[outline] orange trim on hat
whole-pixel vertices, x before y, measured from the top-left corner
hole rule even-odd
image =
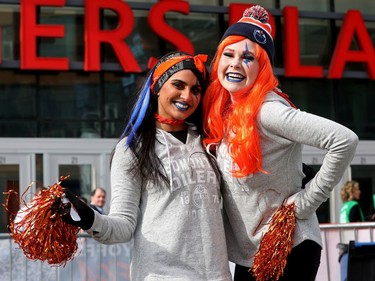
[[[243,17],[237,22],[241,22],[250,24],[255,25],[261,28],[266,32],[268,33],[271,38],[272,38],[271,34],[272,28],[270,24],[268,23],[263,23],[259,21],[249,17]]]

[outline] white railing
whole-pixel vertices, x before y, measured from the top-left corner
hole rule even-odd
[[[22,250],[14,242],[8,234],[0,234],[0,281],[100,281],[129,281],[129,275],[130,263],[132,252],[132,243],[128,243],[111,245],[104,245],[97,242],[86,234],[79,234],[78,243],[79,248],[74,259],[70,261],[63,267],[51,266],[42,262],[28,260],[23,254]]]
[[[375,234],[375,223],[370,223],[360,223],[338,224],[322,224],[320,225],[323,244],[323,248],[321,261],[321,265],[318,272],[317,281],[341,281],[339,257],[340,251],[337,244],[348,244],[352,240],[359,242],[374,242]]]
[[[78,240],[79,249],[75,258],[67,263],[65,267],[52,267],[47,264],[37,261],[31,261],[24,257],[23,253],[13,241],[8,234],[0,234],[0,276],[1,281],[94,281],[129,281],[129,270],[132,251],[132,244],[128,243],[111,245],[105,245],[98,243],[86,234],[80,234]],[[338,243],[347,244],[352,240],[359,242],[374,242],[375,236],[375,223],[352,223],[348,224],[320,224],[323,243],[323,247],[321,263],[316,281],[337,281],[341,280],[340,272],[339,253]]]

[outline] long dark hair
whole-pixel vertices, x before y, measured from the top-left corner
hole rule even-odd
[[[152,76],[157,66],[162,62],[174,57],[188,54],[179,51],[170,53],[160,58],[158,62],[148,74],[146,80],[137,94],[137,100],[134,105],[130,115],[126,121],[126,127],[120,139],[121,140],[127,137],[126,147],[135,155],[130,166],[129,171],[135,174],[140,173],[142,179],[151,181],[153,184],[158,185],[162,182],[168,183],[169,181],[161,162],[155,151],[156,133],[156,125],[154,115],[157,111],[158,107],[158,99],[156,93],[150,92],[150,86],[152,82]],[[203,114],[202,107],[202,102],[200,102],[194,113],[187,118],[186,122],[195,124],[198,132],[201,136],[203,132],[202,121]],[[201,73],[190,68],[200,80],[202,100],[205,93],[207,85],[207,79],[201,79]],[[219,179],[220,179],[218,170],[210,157],[208,157]]]

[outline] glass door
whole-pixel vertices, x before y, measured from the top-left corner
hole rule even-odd
[[[77,195],[84,198],[90,203],[90,195],[92,190],[96,187],[102,187],[107,190],[107,197],[109,197],[109,156],[106,154],[97,154],[99,155],[92,154],[88,155],[78,154],[57,154],[47,153],[43,155],[44,169],[44,183],[46,186],[50,186],[55,183],[60,181],[61,176],[67,178],[61,181],[61,186],[68,188]]]
[[[359,202],[363,212],[366,220],[369,220],[371,216],[375,213],[375,164],[368,165],[351,165],[352,173],[352,180],[357,181],[359,185],[361,193]]]
[[[359,181],[361,191],[360,204],[362,209],[367,217],[371,215],[375,212],[375,198],[373,197],[375,193],[375,141],[360,141],[357,147],[356,152],[352,160],[350,165],[346,170],[337,186],[332,190],[330,198],[318,209],[318,214],[319,218],[323,218],[322,222],[339,223],[340,213],[342,202],[340,191],[343,185],[349,180]],[[323,161],[326,151],[306,146],[303,152],[303,162],[313,166],[318,170]]]
[[[345,171],[342,177],[338,183],[331,192],[330,196],[327,201],[322,203],[317,212],[319,223],[338,223],[340,215],[340,210],[342,203],[340,193],[341,186],[348,180],[351,178],[351,167],[349,166]],[[313,167],[318,172],[324,160],[325,154],[326,156],[326,151],[324,150],[308,146],[305,146],[303,150],[303,162]]]
[[[34,155],[30,154],[8,154],[0,153],[0,200],[2,204],[6,204],[7,198],[7,192],[12,191],[10,190],[17,192],[21,196],[32,182],[35,178],[35,166]],[[7,232],[7,225],[9,224],[10,214],[6,209],[1,206],[0,209],[0,233]],[[19,204],[15,197],[11,197],[8,206],[10,213],[16,213],[19,208]],[[30,188],[30,192],[35,193],[37,184],[33,184]],[[23,199],[28,200],[27,196]]]
[[[368,221],[371,215],[373,215],[375,211],[375,200],[374,196],[375,192],[375,141],[361,141],[357,147],[356,154],[352,162],[351,167],[351,180],[357,181],[359,183],[360,191],[361,191],[359,203],[365,216]]]

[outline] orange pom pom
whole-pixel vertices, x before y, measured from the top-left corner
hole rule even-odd
[[[250,270],[256,279],[257,281],[278,280],[283,274],[287,262],[287,258],[292,249],[294,237],[295,223],[295,205],[293,204],[281,206],[275,213],[272,218],[269,228],[262,239],[259,249],[255,256],[253,266]]]
[[[9,227],[10,235],[23,251],[25,256],[32,260],[37,260],[46,261],[49,265],[65,266],[67,261],[72,260],[78,248],[77,241],[78,227],[65,223],[62,219],[60,212],[62,205],[61,198],[64,191],[59,182],[54,184],[47,189],[34,196],[28,204],[22,199],[24,206],[18,212],[15,218],[11,221]],[[9,203],[9,195],[17,193],[11,190],[8,194],[7,204]],[[24,198],[25,192],[22,196]]]

